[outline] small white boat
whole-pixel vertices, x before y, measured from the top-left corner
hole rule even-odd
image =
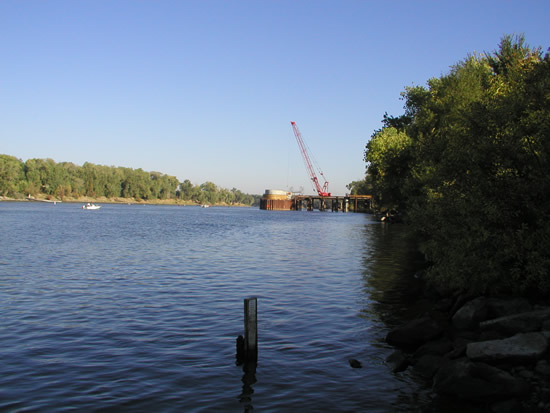
[[[204,204],[200,206],[203,208],[208,208],[211,206],[207,204]]]
[[[101,206],[93,204],[94,203],[87,203],[87,204],[82,206],[82,209],[93,210],[100,209],[101,207]]]

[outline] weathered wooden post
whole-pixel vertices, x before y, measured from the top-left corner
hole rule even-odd
[[[245,355],[247,360],[252,361],[257,360],[258,348],[257,312],[257,297],[249,298],[244,300],[245,324]]]
[[[258,340],[257,317],[257,298],[255,297],[244,299],[244,336],[238,336],[236,346],[237,351],[236,358],[239,365],[245,362],[256,362],[258,353]]]

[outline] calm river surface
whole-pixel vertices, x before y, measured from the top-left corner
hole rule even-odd
[[[0,411],[108,410],[137,411],[333,411],[395,412],[413,410],[420,397],[417,385],[405,372],[395,376],[383,361],[392,351],[383,340],[389,328],[401,321],[399,300],[392,298],[400,274],[408,271],[406,247],[400,225],[383,225],[367,214],[263,211],[253,208],[208,208],[168,206],[106,205],[96,211],[82,210],[80,204],[53,204],[22,202],[0,202]],[[235,362],[235,338],[243,332],[243,298],[258,296],[259,359],[256,369],[246,373]],[[355,370],[349,366],[350,357],[359,360],[364,367]]]

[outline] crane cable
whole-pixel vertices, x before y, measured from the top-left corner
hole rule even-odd
[[[320,167],[316,159],[314,154],[311,150],[308,144],[306,139],[304,139],[303,134],[304,133],[301,133],[301,137],[304,144],[312,161],[314,167],[321,176],[323,178],[324,182],[327,182],[323,172]]]

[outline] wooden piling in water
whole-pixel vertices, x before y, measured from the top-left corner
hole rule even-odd
[[[237,339],[237,363],[240,364],[244,362],[257,361],[258,351],[258,340],[257,317],[257,298],[255,297],[244,299],[244,339],[241,335]]]

